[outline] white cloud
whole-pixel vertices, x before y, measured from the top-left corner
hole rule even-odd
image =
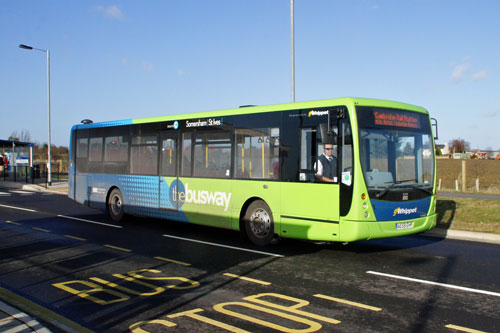
[[[496,117],[500,115],[500,109],[494,109],[482,114],[483,117],[486,118],[492,118]]]
[[[458,82],[462,80],[467,72],[471,69],[471,66],[465,63],[455,66],[452,72],[451,79],[456,82]]]
[[[109,17],[120,20],[124,18],[124,14],[123,13],[119,7],[115,5],[105,7],[103,6],[98,6],[97,5],[96,10],[106,16]]]
[[[144,71],[148,72],[152,72],[154,68],[154,65],[151,63],[146,61],[142,61],[142,67]]]
[[[178,77],[181,78],[185,75],[185,74],[184,70],[180,69],[176,69],[178,70],[176,72]]]
[[[489,74],[487,70],[483,70],[481,71],[476,73],[472,75],[472,79],[475,81],[481,80],[487,78]]]
[[[128,59],[129,58],[125,57],[123,58],[122,59],[122,65],[127,66],[128,64]]]

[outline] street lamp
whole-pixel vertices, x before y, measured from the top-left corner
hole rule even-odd
[[[52,185],[51,176],[51,123],[50,100],[50,53],[48,49],[41,49],[26,45],[20,43],[19,48],[30,50],[36,50],[41,51],[46,53],[47,61],[47,95],[48,117],[48,161],[47,166],[48,172],[47,179],[48,185]]]

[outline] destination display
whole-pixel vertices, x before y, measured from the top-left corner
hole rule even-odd
[[[373,111],[373,117],[375,125],[384,126],[401,127],[408,128],[421,129],[419,117],[413,114],[405,112],[397,111],[382,110]]]

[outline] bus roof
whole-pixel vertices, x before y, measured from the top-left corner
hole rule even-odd
[[[427,110],[421,107],[409,104],[393,101],[377,99],[346,97],[341,98],[318,100],[302,102],[280,104],[261,106],[248,106],[230,109],[180,114],[161,116],[129,119],[114,121],[108,121],[95,123],[74,125],[73,129],[77,128],[81,129],[103,127],[137,124],[149,123],[190,119],[195,118],[203,118],[236,115],[289,110],[295,110],[326,107],[343,105],[348,106],[367,106],[393,108],[404,109],[422,113],[428,114]]]

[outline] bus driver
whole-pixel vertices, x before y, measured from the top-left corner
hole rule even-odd
[[[333,144],[324,144],[324,151],[322,155],[318,159],[319,163],[315,163],[316,175],[317,179],[323,182],[327,182],[331,183],[336,182],[337,178],[336,176],[337,170],[337,161],[335,156],[333,156]]]

